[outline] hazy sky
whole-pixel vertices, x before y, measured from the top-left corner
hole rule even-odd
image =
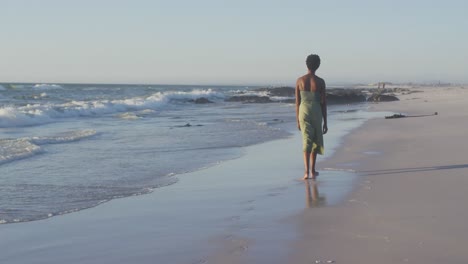
[[[293,84],[298,76],[306,72],[305,57],[312,52],[322,57],[322,65],[317,74],[332,82],[415,81],[435,81],[468,82],[468,1],[438,0],[341,0],[291,0],[287,1],[261,0],[165,0],[0,0],[0,82],[92,82],[115,83],[244,84]]]

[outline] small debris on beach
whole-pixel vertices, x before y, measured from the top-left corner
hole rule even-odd
[[[385,116],[385,119],[393,119],[397,118],[414,117],[421,117],[434,116],[438,115],[438,112],[434,112],[434,114],[422,115],[417,115],[409,116],[402,114],[396,114],[389,116]]]
[[[391,119],[398,118],[402,118],[406,117],[406,115],[400,114],[396,114],[389,116],[385,116],[385,119]]]

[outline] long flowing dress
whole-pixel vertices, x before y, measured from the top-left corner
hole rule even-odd
[[[299,108],[299,119],[303,142],[303,152],[311,152],[315,151],[319,154],[323,155],[324,153],[323,133],[322,128],[322,110],[320,100],[321,98],[320,93],[318,90],[314,92],[308,91],[300,91],[301,100]]]

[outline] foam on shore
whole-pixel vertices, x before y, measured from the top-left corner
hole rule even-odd
[[[42,150],[40,146],[48,144],[56,144],[72,142],[80,140],[91,137],[96,135],[96,131],[92,130],[79,130],[75,131],[71,131],[59,133],[52,136],[42,137],[21,138],[13,139],[0,139],[0,165],[5,163],[14,161],[26,158],[31,157],[42,152]]]

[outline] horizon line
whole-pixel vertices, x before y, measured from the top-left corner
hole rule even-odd
[[[116,82],[17,82],[19,81],[8,82],[0,81],[0,84],[16,84],[20,85],[29,84],[33,85],[40,84],[46,84],[50,85],[54,84],[61,85],[59,84],[68,85],[146,85],[150,86],[154,85],[163,86],[165,85],[170,86],[271,86],[275,87],[288,86],[294,86],[292,81],[291,85],[284,84],[250,83],[191,83],[138,83]],[[454,85],[468,85],[468,83],[458,82],[436,81],[406,81],[402,82],[380,81],[373,82],[343,81],[330,81],[327,86],[333,86],[352,85],[356,86],[361,85],[376,85],[380,82],[381,83],[385,83],[388,85]]]

